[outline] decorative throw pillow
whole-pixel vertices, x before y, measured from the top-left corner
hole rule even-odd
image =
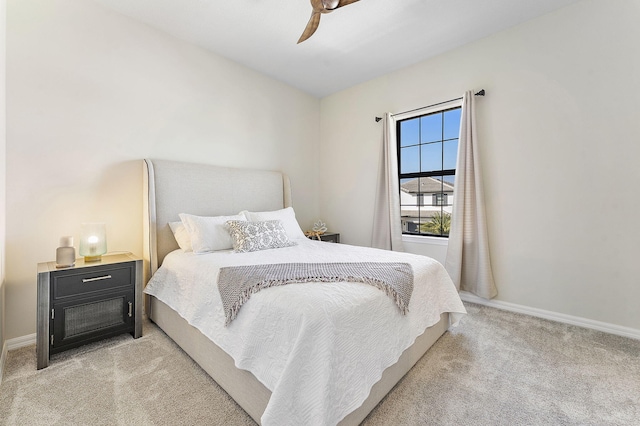
[[[180,220],[175,222],[170,222],[169,225],[172,232],[180,248],[185,252],[189,252],[193,251],[191,243],[191,239],[189,234],[186,228]]]
[[[276,248],[281,248],[296,245],[295,242],[290,241],[286,233],[280,220],[272,220],[256,222],[240,221],[232,221],[227,222],[230,235],[233,241],[233,249],[237,252],[248,252]]]
[[[296,219],[294,210],[291,206],[277,211],[254,212],[244,211],[240,213],[245,215],[248,221],[255,222],[273,220],[278,220],[282,221],[282,224],[288,235],[289,239],[297,239],[306,238],[301,228]]]
[[[247,221],[244,215],[205,217],[181,213],[180,217],[190,236],[191,243],[194,253],[203,253],[220,250],[230,249],[234,246],[225,224],[228,220],[239,221]]]

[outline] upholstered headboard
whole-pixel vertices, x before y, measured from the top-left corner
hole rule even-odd
[[[145,257],[149,262],[151,276],[162,263],[165,256],[178,247],[168,224],[173,221],[180,221],[179,214],[186,213],[203,216],[234,215],[243,210],[256,211],[265,211],[276,210],[291,206],[291,196],[288,176],[280,172],[220,167],[211,165],[162,160],[144,159],[145,171],[145,207]]]

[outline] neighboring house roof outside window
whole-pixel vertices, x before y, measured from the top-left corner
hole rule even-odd
[[[422,177],[413,179],[404,183],[400,186],[402,191],[412,194],[419,193],[427,193],[450,192],[454,192],[454,184],[432,177]]]

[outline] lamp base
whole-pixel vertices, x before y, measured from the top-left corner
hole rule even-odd
[[[101,261],[102,256],[100,255],[96,255],[98,256],[84,256],[84,261],[87,262],[96,262]]]

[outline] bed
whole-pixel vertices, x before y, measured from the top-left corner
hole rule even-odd
[[[281,172],[227,168],[210,165],[147,159],[145,163],[145,258],[148,262],[147,278],[152,278],[147,289],[146,311],[149,317],[215,380],[258,424],[327,424],[358,425],[445,331],[466,312],[442,264],[421,256],[300,239],[292,239],[293,246],[247,253],[222,250],[202,255],[182,252],[168,223],[179,221],[181,212],[206,217],[237,215],[240,211],[265,212],[289,210],[292,204],[289,178]],[[337,283],[333,285],[306,283],[269,288],[252,295],[229,325],[224,325],[224,310],[218,306],[215,276],[226,264],[241,265],[277,263],[285,260],[299,262],[337,262],[345,259],[357,261],[363,258],[372,261],[404,262],[412,266],[416,282],[407,315],[403,315],[389,297],[373,286],[361,283]],[[209,301],[194,307],[187,293],[195,299]]]

